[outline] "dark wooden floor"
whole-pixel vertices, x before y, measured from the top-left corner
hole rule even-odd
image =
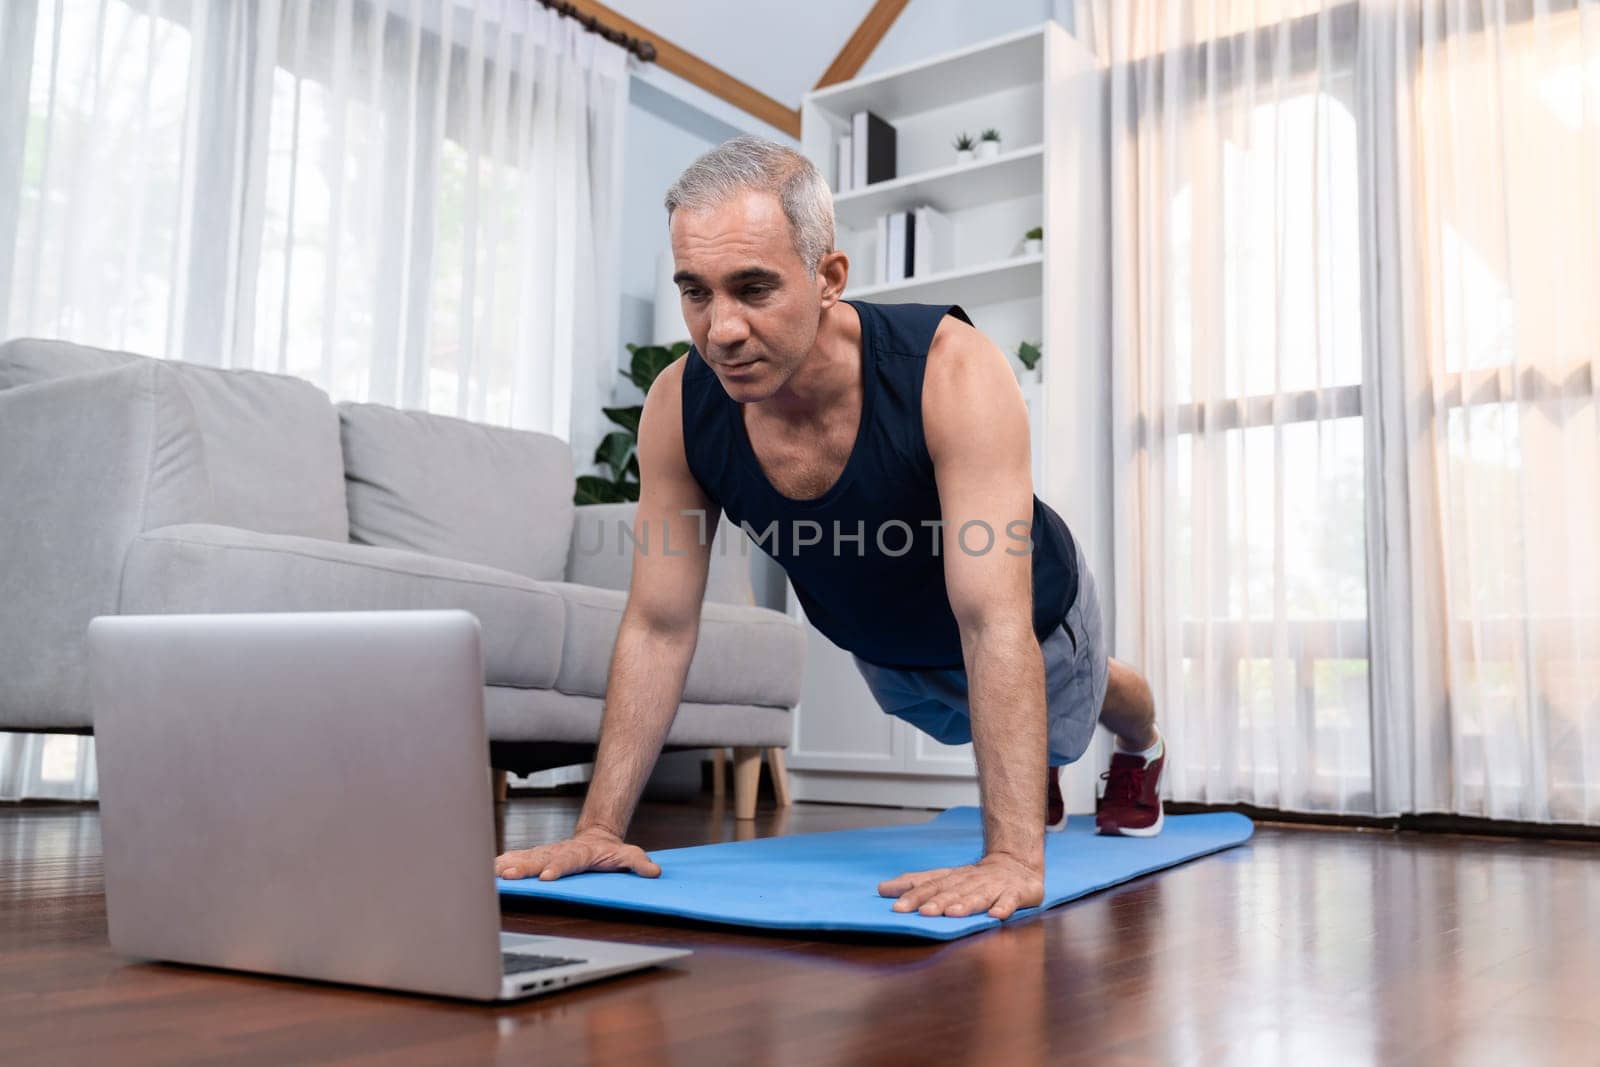
[[[933,945],[877,944],[512,912],[507,927],[688,946],[697,953],[679,964],[512,1006],[480,1006],[121,960],[106,945],[98,818],[93,808],[0,808],[0,1063],[438,1063],[819,1064],[1064,1063],[1129,1064],[1600,1063],[1600,868],[1595,845],[1262,826],[1252,843],[963,941]],[[729,813],[706,802],[644,805],[636,822],[638,844],[655,849],[729,839],[736,832]],[[928,812],[804,805],[780,814],[763,811],[754,834],[805,832],[926,819]],[[576,819],[576,799],[513,800],[507,818],[509,837],[518,842],[559,837]]]

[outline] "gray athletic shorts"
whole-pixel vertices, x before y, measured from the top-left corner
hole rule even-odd
[[[1074,541],[1079,579],[1077,597],[1062,624],[1039,641],[1045,666],[1049,766],[1072,764],[1084,754],[1093,736],[1107,687],[1107,652],[1097,591],[1080,546]],[[972,742],[968,702],[968,682],[965,669],[905,670],[878,666],[854,656],[857,667],[883,711],[908,722],[936,740],[953,746]]]

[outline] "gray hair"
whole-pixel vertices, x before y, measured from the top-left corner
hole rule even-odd
[[[834,249],[835,229],[831,190],[815,165],[807,157],[781,144],[753,135],[741,135],[725,142],[699,157],[681,174],[668,191],[664,201],[670,226],[673,212],[680,207],[698,211],[720,206],[742,191],[753,191],[776,194],[789,223],[794,249],[814,280],[821,258]]]

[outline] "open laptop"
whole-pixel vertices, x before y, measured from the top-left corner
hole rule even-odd
[[[465,611],[100,616],[88,629],[110,942],[131,956],[481,1000],[529,996],[686,956],[682,950],[502,932],[492,865],[495,848],[478,622]]]

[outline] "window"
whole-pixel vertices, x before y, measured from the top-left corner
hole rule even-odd
[[[13,263],[31,265],[12,279],[9,307],[0,307],[0,337],[12,335],[6,323],[49,323],[59,335],[95,336],[102,344],[148,352],[167,352],[167,322],[175,295],[172,269],[180,254],[182,213],[176,209],[185,178],[182,152],[193,45],[187,28],[127,4],[38,3],[31,36],[0,32],[0,61],[32,72],[26,96],[14,103],[25,110],[17,124],[26,130],[19,174],[0,173],[0,220],[12,217],[9,200],[17,205],[15,243],[0,259],[0,283]],[[27,27],[23,5],[0,15],[0,30]],[[94,181],[72,182],[74,173],[93,173]],[[109,289],[120,299],[102,299]]]
[[[1334,40],[1267,30],[1248,39],[1189,49],[1182,73],[1194,95],[1177,102],[1160,93],[1150,120],[1162,122],[1161,158],[1150,160],[1170,193],[1143,219],[1141,240],[1159,248],[1160,277],[1150,287],[1159,324],[1140,432],[1166,517],[1160,616],[1174,631],[1165,644],[1182,659],[1180,694],[1190,721],[1191,776],[1216,785],[1215,799],[1237,799],[1241,780],[1254,803],[1364,812],[1373,805],[1367,625],[1366,534],[1366,429],[1364,423],[1358,144],[1354,104],[1354,34]]]
[[[1547,793],[1554,818],[1582,819],[1588,810],[1584,788],[1600,771],[1584,740],[1600,721],[1600,664],[1593,657],[1600,616],[1594,546],[1600,523],[1600,471],[1595,384],[1600,333],[1600,269],[1574,235],[1594,225],[1593,127],[1583,126],[1583,102],[1600,98],[1600,58],[1585,59],[1581,12],[1573,9],[1490,32],[1463,32],[1419,62],[1415,87],[1420,166],[1411,177],[1419,209],[1410,221],[1437,297],[1426,310],[1426,390],[1416,399],[1436,478],[1455,769],[1463,805],[1518,818]]]

